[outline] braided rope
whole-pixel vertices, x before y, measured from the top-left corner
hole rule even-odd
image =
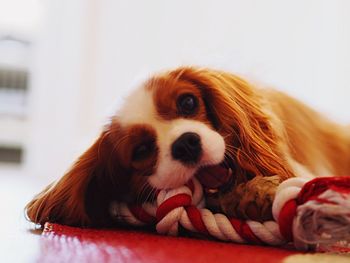
[[[293,234],[301,229],[293,229],[297,217],[300,222],[299,207],[303,202],[297,200],[305,185],[307,180],[300,178],[292,178],[285,181],[279,185],[276,194],[272,209],[273,217],[275,221],[260,222],[249,220],[245,221],[229,218],[225,215],[220,213],[215,214],[205,208],[205,203],[202,186],[195,177],[189,185],[182,186],[176,189],[162,190],[158,193],[156,202],[152,203],[145,203],[140,206],[135,207],[120,203],[111,203],[111,215],[117,218],[121,218],[128,224],[136,226],[155,225],[157,233],[176,236],[180,226],[190,231],[205,234],[216,238],[223,241],[228,241],[238,243],[266,244],[275,246],[279,246],[293,241],[295,248],[304,250],[310,248],[308,243]],[[344,198],[338,203],[343,206],[345,199],[348,205],[350,201],[350,195],[340,195]],[[350,215],[348,219],[350,223]]]

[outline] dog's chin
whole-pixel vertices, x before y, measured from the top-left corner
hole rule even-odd
[[[206,162],[200,162],[199,164],[195,164],[186,166],[182,165],[177,165],[171,169],[167,169],[166,171],[159,172],[150,176],[148,180],[149,184],[153,187],[159,189],[165,189],[176,188],[181,186],[185,184],[194,177],[196,176],[200,182],[203,178],[205,181],[207,177],[219,177],[225,172],[229,170],[224,166],[224,163],[221,159],[216,161]]]
[[[180,187],[180,186],[185,184],[187,181],[191,179],[196,172],[197,169],[194,167],[186,167],[178,163],[173,163],[172,167],[160,167],[157,172],[149,177],[148,180],[149,184],[153,187],[157,189],[167,189]]]

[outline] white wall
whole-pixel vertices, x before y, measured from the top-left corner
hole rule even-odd
[[[89,144],[105,120],[111,105],[119,105],[137,77],[154,71],[184,64],[211,66],[236,72],[257,81],[269,84],[296,96],[336,119],[345,122],[350,122],[350,108],[347,101],[350,96],[350,30],[349,1],[296,0],[292,1],[264,0],[190,1],[186,0],[170,1],[156,0],[140,1],[92,0],[48,1],[48,15],[37,51],[32,109],[34,118],[31,140],[32,151],[28,164],[33,174],[53,178],[58,177],[78,154]]]
[[[84,32],[86,19],[84,14],[88,1],[80,0],[81,1],[46,1],[46,11],[42,30],[37,39],[34,49],[35,60],[33,64],[29,114],[31,116],[26,165],[28,172],[31,176],[37,176],[50,179],[59,177],[63,174],[78,152],[77,148],[82,138],[79,132],[81,120],[79,114],[80,106],[79,102],[84,91],[82,84],[83,51]]]
[[[347,11],[350,7],[350,1],[303,1],[261,1],[257,0],[237,1],[174,1],[170,5],[168,1],[122,1],[104,0],[99,15],[100,25],[97,37],[99,44],[98,54],[97,85],[114,96],[100,96],[98,108],[102,109],[104,104],[108,104],[124,91],[131,79],[141,71],[151,71],[181,64],[195,64],[213,66],[237,72],[285,90],[299,97],[339,119],[350,120],[350,111],[347,100],[350,94],[350,63],[350,17]]]

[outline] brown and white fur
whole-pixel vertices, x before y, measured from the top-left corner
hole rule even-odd
[[[113,224],[108,208],[111,201],[138,202],[150,198],[150,192],[154,188],[168,188],[177,187],[187,182],[200,168],[211,165],[225,165],[233,170],[236,183],[229,187],[229,191],[219,197],[222,210],[232,215],[250,217],[245,211],[249,202],[246,197],[237,195],[236,187],[249,187],[250,192],[258,191],[261,185],[273,178],[277,184],[290,177],[299,176],[350,175],[350,128],[333,123],[299,101],[273,89],[259,88],[232,74],[218,70],[184,67],[156,75],[144,83],[127,98],[124,105],[105,128],[94,144],[80,157],[69,171],[58,181],[50,185],[33,199],[27,206],[27,215],[30,220],[41,225],[47,221],[79,226],[108,226]],[[198,141],[186,138],[187,142],[201,148],[196,156],[190,155],[185,161],[178,157],[174,158],[174,144],[184,134],[196,134]],[[182,110],[183,102],[178,100],[189,95],[196,100],[196,111],[189,113]],[[274,188],[268,193],[273,196],[265,200],[273,200]]]

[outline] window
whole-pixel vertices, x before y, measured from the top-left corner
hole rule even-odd
[[[28,73],[24,70],[11,69],[0,67],[0,114],[3,115],[20,116],[25,115],[26,98],[27,94],[28,82]]]
[[[8,35],[0,36],[0,117],[6,115],[17,117],[25,115],[26,105],[26,100],[29,80],[28,67],[28,59],[31,45],[28,41]]]

